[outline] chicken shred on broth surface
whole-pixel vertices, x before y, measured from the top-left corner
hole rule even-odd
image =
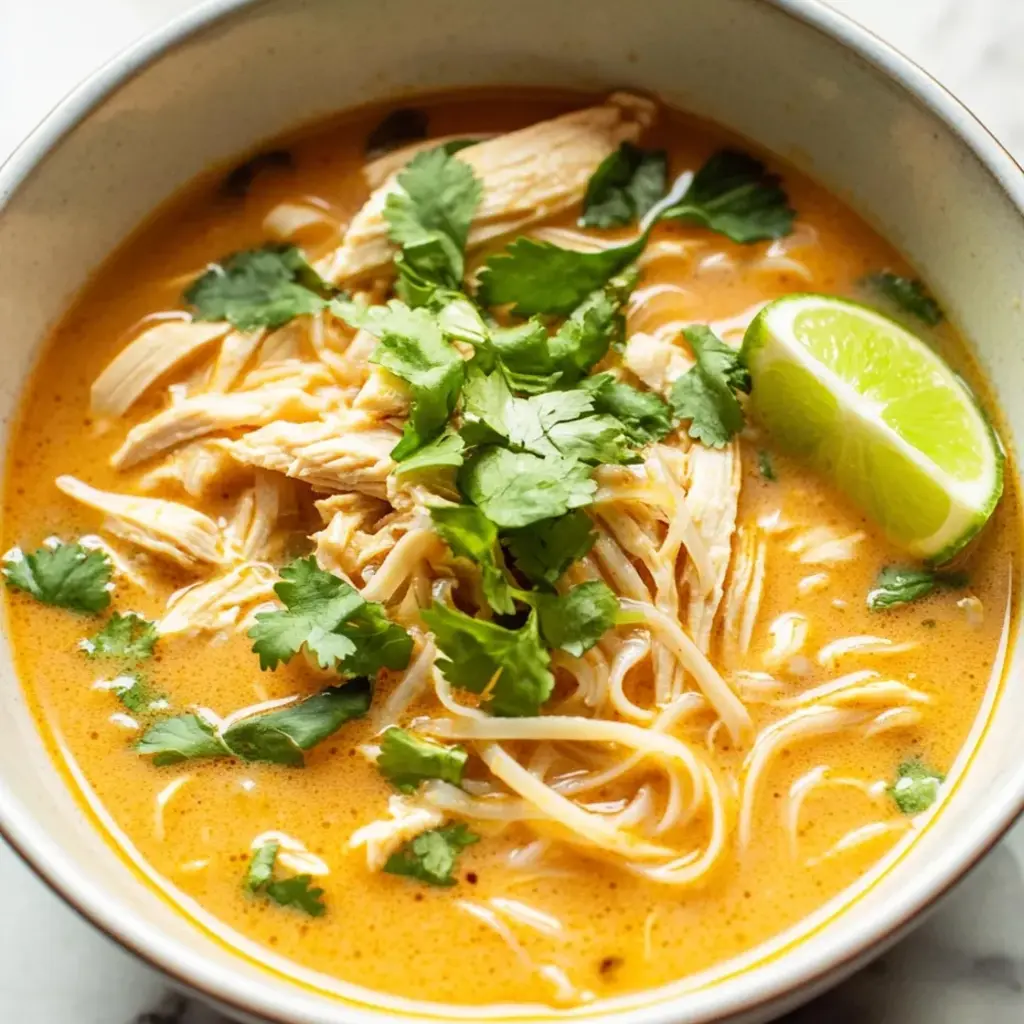
[[[900,256],[820,186],[717,129],[628,93],[594,96],[453,94],[422,101],[425,118],[366,108],[289,141],[229,177],[209,175],[157,213],[94,277],[57,327],[30,384],[10,452],[4,518],[9,625],[19,670],[55,757],[75,766],[87,794],[171,896],[195,900],[229,943],[241,935],[294,968],[389,995],[436,1002],[574,1005],[649,989],[715,968],[793,927],[850,887],[923,823],[984,704],[1011,600],[1020,526],[1012,478],[989,524],[948,569],[934,570],[904,550],[822,471],[794,456],[749,410],[750,378],[737,351],[763,306],[790,293],[820,292],[873,304],[920,334],[985,401],[985,389],[960,339],[924,305],[915,323],[891,299],[914,276]]]

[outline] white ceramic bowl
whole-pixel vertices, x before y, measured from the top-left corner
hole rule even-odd
[[[5,372],[0,379],[0,411],[5,431],[46,332],[95,267],[146,214],[197,173],[302,122],[363,102],[416,90],[465,85],[532,84],[591,88],[636,87],[737,130],[805,170],[847,201],[912,260],[972,342],[1003,407],[1010,443],[1024,431],[1021,289],[1024,284],[1024,175],[978,122],[934,81],[868,33],[810,0],[523,0],[498,6],[471,0],[279,0],[213,0],[116,59],[67,98],[0,171],[0,316]],[[764,1020],[838,981],[899,935],[973,866],[1009,826],[1024,804],[1024,770],[1018,724],[1024,716],[1020,644],[1013,640],[1006,651],[1010,665],[989,726],[975,729],[976,753],[962,757],[944,807],[914,844],[898,849],[861,887],[856,901],[842,900],[720,975],[573,1013],[580,1018],[634,1024]],[[177,911],[117,855],[70,793],[45,750],[23,700],[4,640],[0,640],[0,828],[49,884],[95,924],[176,979],[233,1011],[257,1019],[318,1024],[411,1020],[400,1000],[374,1010],[353,992],[344,1000],[298,984],[227,947]],[[501,1011],[437,1009],[417,1019],[481,1019]]]

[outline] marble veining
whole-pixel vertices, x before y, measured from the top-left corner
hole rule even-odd
[[[788,1024],[1018,1024],[1024,1017],[1024,825],[1020,824],[909,938],[838,988],[785,1018]],[[83,922],[36,879],[10,849],[0,844],[0,890],[5,896],[0,922],[0,1020],[29,1024],[229,1024],[219,1014],[169,991],[164,980]],[[959,96],[1022,162],[1024,154],[1024,0],[829,0],[832,6],[859,21],[909,55]],[[0,1],[0,161],[71,86],[129,42],[190,6],[190,0],[59,0],[30,4]]]

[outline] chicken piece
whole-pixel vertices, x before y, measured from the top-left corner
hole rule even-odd
[[[316,502],[316,507],[326,526],[311,538],[315,545],[318,564],[325,570],[344,575],[351,584],[360,579],[360,551],[374,524],[387,514],[389,507],[386,502],[360,493],[348,493],[333,496]]]
[[[471,167],[482,183],[482,196],[468,236],[467,249],[474,249],[490,239],[511,233],[572,206],[582,199],[588,181],[600,163],[626,141],[635,142],[654,119],[657,107],[651,100],[626,93],[614,93],[602,104],[578,111],[491,139],[460,151],[457,157]],[[322,276],[337,284],[388,266],[395,253],[383,215],[388,194],[399,188],[394,174],[373,193],[353,219],[340,247],[317,264]]]
[[[64,494],[109,516],[103,528],[114,535],[170,560],[187,569],[194,569],[201,563],[217,565],[224,561],[220,530],[212,519],[182,504],[157,498],[140,497],[98,490],[71,476],[65,475],[57,478],[56,485]]]
[[[230,455],[223,440],[202,440],[185,445],[140,479],[139,486],[144,490],[156,490],[168,484],[175,484],[191,497],[200,498],[206,494],[215,482],[221,482],[231,473],[244,472]]]
[[[246,366],[260,345],[266,332],[262,328],[251,332],[232,331],[223,338],[217,358],[212,369],[207,387],[209,391],[222,392],[231,389],[240,377]]]
[[[392,417],[407,417],[409,413],[410,399],[407,387],[399,378],[380,366],[370,365],[367,379],[353,401],[353,407],[383,418]]]
[[[722,601],[725,579],[729,569],[742,477],[741,459],[738,442],[734,440],[724,449],[713,449],[695,443],[688,452],[690,485],[687,495],[687,504],[701,538],[706,546],[713,569],[711,587],[702,587],[694,564],[688,564],[684,576],[689,595],[687,622],[691,637],[704,653],[708,652],[716,615]]]
[[[389,454],[402,436],[397,428],[357,411],[335,413],[319,421],[308,423],[276,422],[244,435],[229,446],[232,456],[241,463],[279,472],[308,483],[316,489],[329,492],[356,491],[378,498],[386,498],[388,477],[395,465]]]
[[[623,356],[624,363],[628,370],[654,391],[667,395],[673,383],[693,366],[694,361],[686,350],[667,339],[662,339],[639,331],[628,338]]]
[[[360,828],[350,837],[349,847],[353,849],[366,846],[367,866],[370,871],[380,871],[391,855],[407,842],[423,832],[439,827],[445,820],[443,813],[434,807],[420,803],[416,798],[402,795],[393,795],[389,797],[388,809],[392,819],[378,820]]]
[[[474,141],[478,143],[495,137],[494,133],[466,133],[431,138],[410,144],[391,151],[365,164],[363,168],[363,175],[370,189],[376,189],[385,184],[391,176],[399,172],[418,154],[457,141]]]
[[[286,511],[293,511],[295,504],[292,490],[296,485],[279,474],[260,470],[254,470],[254,486],[244,491],[237,501],[235,511],[225,529],[226,546],[244,560],[272,561],[280,552],[281,543],[275,543],[275,534],[279,521]]]
[[[224,322],[211,323],[182,320],[169,320],[159,322],[145,330],[120,352],[93,383],[91,391],[91,406],[96,413],[117,416],[123,415],[146,390],[163,375],[230,331],[230,325]]]
[[[109,460],[114,468],[127,469],[172,447],[208,434],[245,426],[258,426],[278,421],[303,422],[317,418],[325,409],[324,401],[295,388],[268,388],[249,392],[202,394],[182,400],[130,430],[123,445]]]
[[[157,623],[157,632],[161,635],[188,633],[216,632],[239,627],[244,620],[244,614],[256,604],[274,600],[277,574],[269,565],[247,562],[209,580],[186,587],[173,594],[168,602],[166,614]]]

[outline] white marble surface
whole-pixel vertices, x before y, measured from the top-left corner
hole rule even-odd
[[[789,1018],[792,1024],[1021,1024],[1024,1013],[1024,822],[911,938],[846,984]],[[214,1016],[167,993],[162,980],[91,929],[43,887],[9,849],[0,844],[0,1021],[22,1024],[213,1024]],[[829,0],[835,6],[896,45],[958,94],[1018,158],[1024,159],[1024,0]],[[70,87],[128,43],[191,5],[187,0],[0,0],[0,160],[4,157]]]

